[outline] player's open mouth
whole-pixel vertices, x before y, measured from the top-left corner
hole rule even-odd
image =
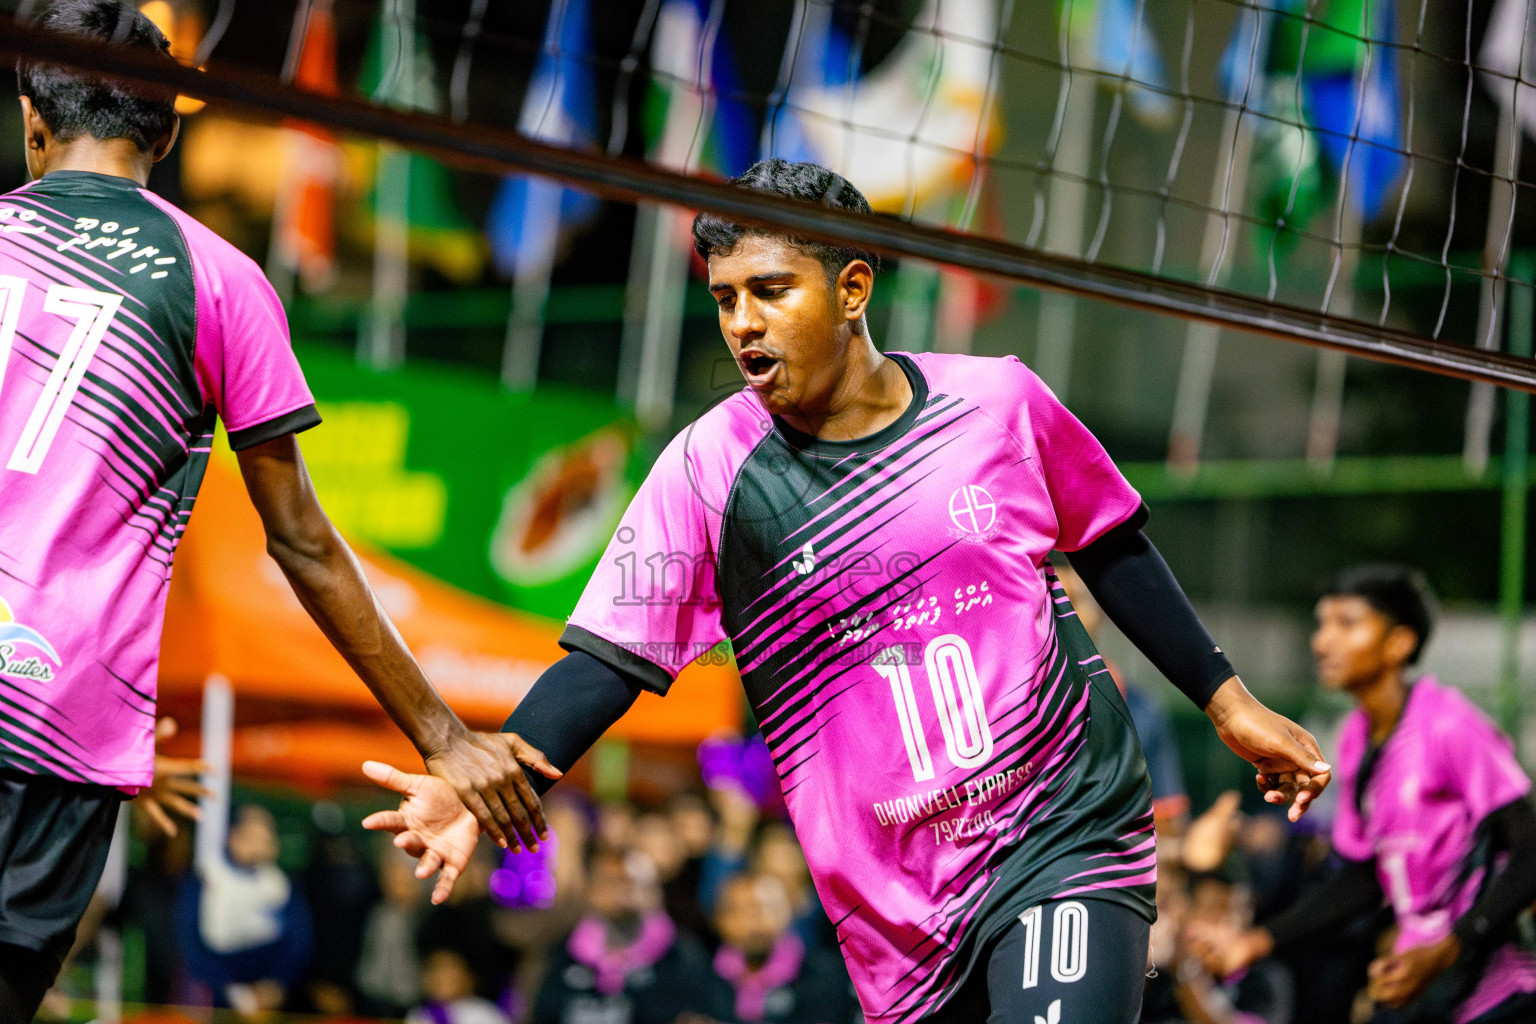
[[[739,362],[750,385],[754,387],[765,387],[771,383],[780,365],[779,360],[758,350],[745,350],[739,357]]]

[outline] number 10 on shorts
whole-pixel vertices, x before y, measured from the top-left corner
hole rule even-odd
[[[1050,959],[1051,977],[1060,984],[1080,981],[1086,972],[1088,947],[1088,911],[1080,901],[1064,901],[1054,904],[1052,919]],[[1020,915],[1019,921],[1025,932],[1022,989],[1038,987],[1042,948],[1043,905],[1036,905]]]

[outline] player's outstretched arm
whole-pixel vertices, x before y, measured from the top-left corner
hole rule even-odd
[[[1143,510],[1068,557],[1083,581],[1108,616],[1169,680],[1209,716],[1226,745],[1258,769],[1258,783],[1269,803],[1292,802],[1290,817],[1295,822],[1330,780],[1330,770],[1310,733],[1265,707],[1246,690],[1225,655],[1213,641],[1165,561],[1140,528],[1147,516]]]
[[[561,774],[540,751],[514,733],[471,733],[444,703],[404,643],[373,592],[356,557],[327,518],[318,501],[293,434],[237,452],[250,498],[263,520],[269,552],[281,568],[302,605],[422,755],[428,771],[448,783],[487,834],[503,846],[519,842],[532,849],[548,830],[524,765],[552,779]]]

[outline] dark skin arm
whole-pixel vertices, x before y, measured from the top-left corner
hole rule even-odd
[[[326,516],[317,499],[295,437],[290,434],[236,453],[247,490],[264,524],[268,551],[282,570],[304,608],[423,757],[428,772],[450,784],[487,834],[504,846],[520,842],[531,850],[548,834],[540,802],[523,770],[526,765],[553,779],[560,774],[539,751],[513,733],[471,733],[442,700],[403,641],[369,585],[358,560]]]

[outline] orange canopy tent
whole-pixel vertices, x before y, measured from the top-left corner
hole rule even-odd
[[[162,705],[188,725],[197,720],[193,710],[210,675],[229,679],[237,701],[232,766],[235,773],[316,782],[358,779],[361,760],[371,757],[408,767],[420,763],[410,745],[381,712],[370,693],[310,619],[266,551],[263,530],[227,452],[212,459],[190,523],[175,560],[162,647],[160,693]],[[444,699],[471,728],[495,730],[547,666],[562,656],[559,623],[509,609],[461,591],[387,555],[353,545],[375,592]],[[645,744],[694,744],[709,735],[741,729],[741,685],[733,666],[692,664],[664,700],[647,692],[609,734]]]

